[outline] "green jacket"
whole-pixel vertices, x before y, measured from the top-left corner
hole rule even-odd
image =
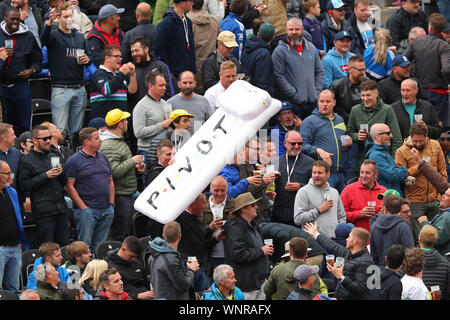
[[[156,25],[157,25],[162,21],[164,13],[169,9],[169,8],[174,6],[173,0],[157,0],[156,3],[154,12],[153,17],[153,24]]]
[[[359,169],[364,159],[365,149],[365,142],[357,140],[358,133],[361,124],[368,124],[369,132],[372,125],[376,123],[383,123],[388,125],[393,136],[391,140],[390,154],[394,158],[397,149],[402,146],[403,141],[397,118],[395,112],[391,106],[384,103],[382,99],[378,98],[376,105],[372,108],[367,108],[363,103],[353,106],[353,107],[350,113],[348,125],[348,131],[354,143],[358,145],[358,155],[357,157],[355,171],[359,172]],[[371,141],[370,133],[369,138]]]
[[[269,278],[266,282],[264,286],[264,292],[268,299],[286,300],[290,293],[296,288],[297,280],[293,276],[295,269],[299,266],[306,263],[305,262],[296,260],[290,260],[285,263],[281,263],[274,267],[270,274]],[[312,288],[311,299],[322,292],[321,291],[320,277],[316,273],[316,278]],[[274,294],[276,294],[276,298],[273,297]]]
[[[61,294],[59,290],[55,288],[50,284],[45,282],[39,281],[37,281],[37,292],[41,300],[63,300],[62,294]]]
[[[441,255],[445,256],[450,250],[450,207],[437,214],[431,221],[426,221],[421,224],[421,228],[426,225],[429,224],[436,228],[438,232],[438,237],[437,241],[435,245],[435,249],[439,251]]]
[[[137,189],[137,181],[135,165],[136,165],[132,158],[132,154],[128,146],[123,139],[107,131],[101,133],[102,142],[100,151],[105,155],[110,163],[115,189],[115,195],[131,195],[135,193]]]

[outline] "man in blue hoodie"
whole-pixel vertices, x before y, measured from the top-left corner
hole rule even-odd
[[[228,30],[234,33],[236,38],[236,42],[238,43],[238,47],[234,47],[232,54],[240,63],[246,40],[246,34],[245,27],[243,23],[243,16],[247,13],[248,5],[248,0],[232,0],[230,7],[230,12],[228,16],[224,18],[220,24],[220,27],[222,31]]]
[[[350,33],[346,31],[341,31],[335,34],[334,43],[335,47],[328,52],[322,60],[324,72],[324,87],[328,88],[333,81],[346,77],[348,74],[348,66],[350,57],[355,55],[348,50],[350,50],[352,37]]]
[[[383,213],[376,220],[371,227],[370,236],[370,253],[375,264],[384,267],[386,263],[385,257],[389,248],[393,245],[400,244],[405,248],[414,248],[415,244],[410,224],[403,218],[399,215],[402,204],[399,197],[392,194],[388,194],[383,197]]]
[[[375,123],[370,129],[370,134],[372,137],[373,141],[368,140],[365,147],[366,153],[366,158],[374,161],[377,163],[379,170],[379,175],[377,179],[377,182],[388,189],[393,189],[399,192],[403,196],[401,184],[405,179],[408,173],[408,169],[405,166],[397,167],[394,160],[388,151],[391,144],[392,134],[389,128],[389,126],[383,123]]]
[[[328,180],[331,187],[336,188],[340,193],[343,189],[345,185],[345,174],[344,169],[345,165],[343,148],[348,149],[352,143],[349,137],[345,138],[346,127],[343,118],[332,111],[336,103],[334,92],[328,89],[320,92],[318,103],[318,108],[314,110],[312,114],[304,120],[300,128],[300,133],[303,138],[303,152],[314,159],[322,158],[330,167],[330,176]],[[341,139],[343,135],[346,142],[345,146],[343,146]]]
[[[3,95],[7,111],[7,118],[5,122],[12,124],[17,135],[25,131],[29,131],[31,127],[31,116],[32,112],[31,101],[31,90],[28,81],[32,76],[40,72],[41,68],[42,52],[34,36],[23,23],[20,22],[20,14],[18,9],[11,7],[6,10],[4,20],[0,25],[0,47],[7,47],[6,40],[12,40],[11,46],[8,50],[9,54],[7,60],[4,62],[1,74],[1,82],[3,91]]]
[[[174,6],[168,9],[164,15],[162,20],[158,25],[156,35],[154,40],[153,49],[158,59],[165,63],[169,66],[170,72],[178,79],[180,72],[188,70],[196,74],[196,61],[194,37],[192,23],[190,19],[185,14],[192,10],[193,0],[174,0]]]

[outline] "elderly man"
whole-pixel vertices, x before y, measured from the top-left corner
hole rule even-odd
[[[397,191],[402,195],[403,194],[401,184],[407,176],[407,167],[401,167],[397,168],[394,160],[389,153],[389,148],[391,143],[392,135],[388,125],[381,123],[377,123],[371,126],[370,134],[373,140],[366,143],[366,152],[365,157],[376,162],[379,170],[379,175],[377,179],[377,182],[388,189],[393,189]]]
[[[37,281],[37,292],[41,300],[63,300],[62,294],[59,289],[62,289],[64,286],[58,277],[59,273],[55,268],[50,262],[46,262],[37,266],[35,272],[35,277]]]
[[[214,282],[209,289],[209,290],[203,293],[203,300],[243,300],[245,299],[244,295],[240,289],[235,286],[237,281],[232,267],[225,264],[221,264],[214,269],[214,274],[213,276]]]
[[[391,105],[395,102],[401,99],[401,83],[405,80],[410,78],[411,71],[413,64],[405,56],[401,55],[396,55],[392,62],[392,72],[390,75],[379,82],[379,90],[380,96],[386,104],[390,104]],[[419,90],[418,94],[420,99],[426,99],[425,94],[419,85]]]
[[[226,30],[219,33],[217,40],[217,50],[209,54],[208,58],[204,62],[201,69],[201,73],[203,89],[206,91],[211,87],[218,83],[220,78],[219,73],[221,65],[224,61],[230,61],[235,64],[237,69],[237,73],[245,73],[244,69],[236,58],[232,54],[234,48],[239,46],[238,45],[235,39],[235,35],[230,31]]]
[[[275,188],[276,196],[273,207],[272,216],[272,221],[275,222],[290,224],[295,226],[293,218],[294,216],[294,207],[296,192],[302,187],[306,185],[311,177],[313,159],[301,152],[303,141],[301,134],[293,130],[287,132],[284,142],[286,153],[279,157],[279,171],[281,175],[275,180]]]
[[[319,93],[322,91],[324,83],[324,73],[318,52],[312,43],[303,38],[303,33],[304,29],[301,20],[297,18],[292,18],[288,20],[286,27],[287,37],[285,40],[279,42],[272,55],[273,65],[274,69],[275,85],[279,93],[279,98],[296,106],[294,113],[303,119],[311,114],[312,110],[316,107]]]
[[[283,102],[280,110],[277,115],[277,121],[274,127],[271,131],[271,138],[278,148],[278,155],[282,156],[285,152],[284,142],[286,133],[291,130],[299,131],[302,120],[298,116],[293,113],[296,107],[288,102]]]
[[[263,287],[269,266],[267,256],[272,255],[274,248],[272,244],[265,244],[255,220],[257,213],[257,199],[254,199],[251,193],[247,192],[237,197],[235,203],[234,218],[228,221],[224,226],[226,236],[224,244],[225,252],[225,263],[231,265],[236,272],[237,280],[237,284],[244,294],[246,300],[264,300],[265,298]]]
[[[417,122],[427,126],[430,139],[438,139],[441,133],[442,129],[440,126],[432,104],[425,100],[418,98],[418,91],[419,93],[418,83],[412,79],[407,79],[401,82],[401,99],[391,104],[396,114],[403,140],[409,136],[409,128],[413,123]]]
[[[419,216],[426,215],[430,221],[439,211],[439,203],[441,196],[434,186],[431,185],[422,173],[418,169],[419,165],[410,151],[414,149],[418,150],[421,158],[427,162],[447,180],[446,163],[439,142],[428,138],[428,130],[426,126],[420,123],[414,123],[410,128],[410,136],[398,150],[395,157],[396,166],[404,166],[408,168],[408,175],[415,176],[415,184],[410,186],[406,186],[405,190],[406,196],[411,202],[412,217],[410,222],[414,230],[415,239],[417,239],[420,230],[418,220]]]

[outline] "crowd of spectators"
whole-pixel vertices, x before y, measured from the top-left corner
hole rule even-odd
[[[200,300],[351,300],[374,299],[405,300],[437,300],[450,298],[450,123],[449,119],[450,41],[450,18],[447,0],[436,0],[422,10],[419,0],[399,0],[397,11],[384,24],[373,15],[379,8],[367,0],[344,1],[196,0],[117,1],[111,0],[7,0],[0,2],[0,108],[0,290],[9,291],[22,300]],[[238,81],[247,81],[282,102],[282,107],[255,137],[244,137],[248,142],[176,219],[164,225],[134,210],[135,199],[164,169],[174,163],[174,156],[219,107],[218,97]],[[38,122],[31,82],[49,80],[48,102],[51,114],[45,122]],[[28,236],[29,223],[24,217],[31,218],[38,235],[34,240]],[[23,258],[34,249],[32,262]],[[112,246],[103,254],[99,248],[107,244]]]

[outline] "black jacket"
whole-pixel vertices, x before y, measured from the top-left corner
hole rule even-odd
[[[92,56],[92,61],[97,68],[104,62],[101,59],[101,53],[105,46],[115,43],[110,43],[101,30],[98,24],[98,19],[90,31],[89,31],[87,39],[87,43],[91,52]],[[124,33],[122,30],[118,29],[114,29],[111,35],[117,38],[120,45],[123,41]]]
[[[392,105],[395,102],[402,99],[401,94],[401,84],[403,80],[397,80],[392,73],[390,75],[382,80],[378,84],[378,88],[379,94],[382,99],[384,103]],[[410,78],[415,80],[418,84],[419,91],[416,97],[420,99],[425,99],[427,98],[421,86],[416,78]]]
[[[225,263],[233,266],[237,281],[236,286],[243,291],[248,291],[259,290],[265,279],[269,270],[268,260],[261,248],[264,244],[263,240],[258,227],[254,220],[249,224],[241,215],[227,221],[224,226],[226,237],[224,241],[225,257]]]
[[[297,192],[285,190],[285,186],[288,180],[288,175],[285,155],[279,156],[279,170],[281,174],[275,181],[275,188],[276,196],[273,207],[272,216],[272,220],[276,222],[289,224],[295,226],[293,218],[294,216],[294,203]],[[290,181],[300,183],[300,187],[307,185],[311,176],[313,159],[305,154],[304,153],[300,153],[294,169],[293,167],[295,157],[291,156],[288,158],[289,164],[289,170],[293,170]]]
[[[202,66],[201,71],[202,84],[205,91],[219,82],[220,78],[219,77],[220,67],[223,60],[221,56],[214,50],[208,57],[205,61]],[[242,73],[246,73],[244,68],[234,56],[230,56],[230,60],[236,65],[237,69],[237,74]]]
[[[433,286],[439,285],[441,292],[441,300],[443,299],[448,300],[450,297],[450,264],[447,259],[440,254],[435,248],[430,250],[424,250],[425,265],[422,276],[422,280],[429,290]]]
[[[130,45],[131,40],[137,37],[143,37],[149,40],[150,49],[152,49],[157,27],[150,22],[150,20],[141,20],[137,25],[137,26],[130,30],[125,33],[121,46],[121,48],[123,59],[123,63],[131,62],[132,60]]]
[[[401,276],[400,274],[392,270],[381,267],[380,282],[380,288],[376,288],[371,290],[370,289],[369,300],[401,300],[402,289]]]
[[[335,292],[335,297],[339,300],[364,300],[368,298],[369,292],[367,285],[367,281],[370,274],[368,271],[369,266],[373,265],[373,260],[366,248],[353,254],[346,248],[340,245],[325,235],[320,234],[316,239],[319,243],[326,251],[337,256],[344,257],[345,259],[343,272],[344,280],[338,283]]]
[[[21,159],[18,175],[18,180],[21,190],[26,192],[30,192],[31,204],[33,209],[32,213],[34,217],[40,218],[57,214],[65,213],[68,207],[64,198],[64,186],[67,180],[63,171],[57,178],[48,179],[46,172],[51,169],[51,165],[50,161],[51,153],[44,154],[36,151],[32,148],[30,152]]]
[[[205,229],[202,223],[198,217],[192,214],[187,211],[183,211],[176,221],[180,224],[182,236],[178,246],[178,252],[187,256],[196,256],[199,262],[200,266],[205,266],[205,259],[209,250],[218,243],[218,240],[212,236],[212,232],[208,229]]]
[[[147,281],[147,275],[144,274],[144,267],[142,262],[138,259],[131,262],[126,261],[117,254],[120,249],[116,249],[108,254],[105,260],[108,262],[108,268],[116,268],[119,272],[122,278],[124,291],[128,293],[132,299],[137,299],[138,294],[149,290],[149,285]]]
[[[430,32],[428,35],[416,38],[403,53],[409,60],[415,62],[415,71],[414,75],[418,78],[423,88],[446,89],[450,80],[450,48],[442,36]]]
[[[400,41],[408,39],[408,35],[411,28],[418,26],[423,28],[424,30],[428,30],[428,23],[427,18],[423,10],[419,9],[418,13],[412,16],[408,13],[402,8],[401,8],[387,20],[386,25],[389,30],[390,30],[392,38],[392,45],[400,49]]]
[[[426,100],[418,99],[416,102],[415,114],[423,114],[423,121],[427,124],[428,130],[428,134],[431,139],[438,139],[441,133],[441,129],[434,111],[433,105]],[[404,107],[401,99],[391,105],[395,112],[403,139],[407,138],[409,136],[410,122],[410,118],[408,113]]]
[[[343,78],[339,79],[332,82],[329,88],[331,90],[335,93],[336,104],[334,111],[344,119],[345,124],[348,124],[349,117],[352,107],[356,105],[361,103],[361,96],[359,88],[359,84],[355,85],[358,93],[357,95],[352,95],[351,88],[351,83],[348,77]],[[362,81],[369,80],[365,76]]]

